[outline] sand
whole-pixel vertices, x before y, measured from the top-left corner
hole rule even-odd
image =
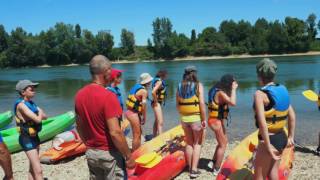
[[[88,168],[86,162],[85,156],[81,156],[55,165],[42,165],[44,176],[51,180],[69,179],[82,180],[88,179],[89,175]],[[296,151],[295,155],[295,159],[292,172],[289,179],[319,179],[320,175],[320,156],[316,156],[311,153]],[[207,164],[211,158],[216,144],[213,139],[207,139],[202,149],[200,162],[199,163],[199,170],[202,172],[200,177],[196,178],[201,180],[208,179],[215,179],[212,173],[207,171]],[[18,180],[23,180],[27,179],[27,173],[29,164],[26,156],[24,152],[20,152],[12,155],[13,168],[14,174],[14,178]],[[179,180],[189,179],[189,175],[186,171],[183,172],[174,179]],[[240,142],[236,141],[235,142],[231,142],[228,146],[226,154],[227,154]],[[41,152],[51,147],[51,142],[47,142],[41,145]],[[3,177],[3,171],[0,170],[0,177]],[[308,147],[312,149],[315,149],[315,147]]]

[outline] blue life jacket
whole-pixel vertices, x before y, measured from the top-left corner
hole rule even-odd
[[[290,100],[288,91],[285,86],[277,84],[271,84],[273,85],[268,85],[261,88],[260,90],[264,92],[267,95],[270,102],[268,106],[266,107],[265,108],[265,112],[264,112],[267,123],[268,132],[275,133],[282,131],[285,126],[286,126],[288,114],[288,110],[290,105]]]
[[[22,102],[31,110],[31,111],[37,115],[38,115],[39,112],[38,107],[33,101],[26,101],[21,98],[20,98],[15,102],[14,107],[15,118],[18,130],[19,133],[24,135],[35,136],[41,131],[42,127],[42,123],[37,124],[37,123],[32,120],[25,120],[25,122],[18,118],[17,113],[16,115],[17,105]]]
[[[120,89],[117,87],[108,86],[107,89],[114,93],[116,96],[117,94],[117,97],[122,109],[124,108],[122,107],[124,107],[122,98]]]
[[[157,95],[157,101],[161,104],[162,102],[163,104],[167,95],[167,90],[166,92],[167,87],[165,81],[158,77],[157,77],[153,79],[151,85],[152,89],[153,89],[158,81],[161,81],[162,85],[161,86],[156,93]]]
[[[284,111],[288,109],[290,105],[290,99],[288,91],[286,87],[282,85],[276,84],[272,84],[274,85],[268,85],[261,88],[261,91],[265,92],[267,95],[274,109],[278,111]]]

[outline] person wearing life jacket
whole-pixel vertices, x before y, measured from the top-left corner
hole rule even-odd
[[[30,162],[30,165],[28,177],[30,179],[42,179],[43,177],[42,170],[39,157],[39,150],[40,140],[38,134],[42,128],[42,120],[47,119],[47,117],[43,110],[36,105],[31,99],[35,96],[35,89],[40,83],[35,83],[28,80],[20,80],[16,85],[16,89],[21,97],[14,103],[14,111],[17,127],[19,134],[19,143],[23,150],[26,154]]]
[[[195,66],[187,66],[184,72],[182,82],[179,83],[176,93],[176,107],[180,115],[180,119],[182,127],[184,131],[186,142],[186,157],[189,168],[189,174],[190,178],[195,178],[199,176],[200,172],[198,169],[198,164],[200,156],[202,140],[203,135],[206,125],[205,118],[206,120],[204,96],[204,92],[202,84],[198,80],[197,75],[197,71]]]
[[[255,171],[254,175],[254,179],[266,179],[267,177],[270,179],[278,179],[278,172],[281,154],[283,150],[286,146],[290,147],[294,145],[295,115],[293,108],[290,103],[290,98],[286,87],[275,83],[274,80],[277,70],[277,66],[274,61],[267,58],[265,58],[256,65],[256,69],[259,82],[262,87],[254,93],[254,108],[256,123],[256,125],[259,129],[259,143],[257,149],[254,166]],[[284,130],[284,129],[288,123],[288,137]]]
[[[166,85],[165,80],[167,77],[167,71],[165,70],[160,70],[156,75],[151,84],[152,91],[152,95],[153,99],[151,103],[151,104],[153,108],[155,117],[155,121],[153,127],[153,137],[154,137],[162,133],[163,131],[163,124],[164,120],[161,106],[163,106],[165,102],[166,94],[167,93],[166,90],[167,86]]]
[[[219,82],[214,85],[209,91],[208,96],[208,126],[215,134],[218,146],[217,144],[212,160],[208,165],[209,168],[213,170],[214,175],[217,175],[220,169],[220,168],[228,142],[225,125],[225,120],[227,120],[229,113],[229,106],[236,106],[236,90],[238,85],[233,75],[227,74],[222,76]]]
[[[141,146],[141,133],[142,135],[141,125],[144,125],[146,121],[147,107],[146,105],[148,97],[148,89],[150,86],[152,80],[153,80],[152,76],[148,73],[142,73],[140,76],[140,81],[139,83],[134,85],[129,92],[128,99],[127,97],[126,104],[127,110],[125,113],[126,118],[129,120],[132,130],[133,136],[132,145],[132,149],[133,151],[137,149]]]
[[[120,89],[118,86],[122,81],[122,73],[123,71],[118,69],[112,68],[110,76],[110,83],[107,87],[106,89],[110,90],[112,92],[116,95],[117,95],[118,100],[121,106],[122,110],[124,109],[124,106]],[[119,120],[122,121],[122,117],[123,116],[119,117]]]

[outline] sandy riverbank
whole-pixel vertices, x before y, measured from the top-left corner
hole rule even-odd
[[[262,58],[271,57],[269,58],[276,57],[285,57],[304,56],[309,56],[320,55],[320,51],[309,51],[311,52],[302,53],[282,54],[273,54],[253,55],[245,54],[241,55],[237,55],[219,56],[203,56],[199,57],[189,56],[181,58],[176,58],[172,60],[162,60],[164,59],[156,60],[148,60],[132,61],[126,60],[114,61],[111,63],[118,64],[134,63],[141,62],[147,63],[150,62],[163,62],[182,61],[202,60],[213,60],[232,59],[236,59],[255,58]]]
[[[55,165],[42,165],[43,169],[44,176],[51,180],[69,179],[80,180],[88,180],[89,174],[86,162],[85,156],[81,156],[69,161],[60,163]],[[319,179],[320,175],[320,156],[316,156],[310,153],[304,153],[297,151],[295,154],[295,159],[293,167],[293,171],[291,174],[290,179]],[[206,166],[209,160],[212,156],[213,151],[216,145],[212,139],[207,139],[202,149],[201,158],[199,165],[199,168],[202,173],[201,176],[196,179],[203,180],[208,179],[212,179],[215,177],[211,173],[206,170]],[[27,178],[28,161],[24,152],[20,152],[13,155],[12,156],[14,175],[15,179],[20,180],[28,179]],[[189,179],[188,172],[184,172],[174,179],[179,180]],[[227,149],[227,154],[240,142],[231,142]],[[51,146],[51,142],[48,142],[41,145],[41,152],[47,149]],[[3,171],[0,171],[0,177],[3,177]],[[309,147],[313,149],[316,147]]]

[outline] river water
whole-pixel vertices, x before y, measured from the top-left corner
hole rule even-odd
[[[165,130],[179,124],[178,114],[175,108],[175,92],[179,81],[181,81],[183,70],[188,65],[193,65],[197,67],[199,80],[204,84],[206,99],[209,88],[225,73],[230,73],[235,75],[239,83],[239,87],[237,93],[237,106],[231,109],[231,124],[227,127],[228,135],[231,140],[240,140],[255,129],[252,108],[253,94],[259,87],[255,70],[255,65],[262,58],[248,58],[246,59],[202,60],[187,61],[143,63],[127,64],[114,64],[113,67],[124,70],[123,77],[123,82],[120,86],[124,99],[129,90],[136,82],[140,74],[144,72],[149,72],[152,76],[160,69],[167,69],[169,75],[167,80],[168,88],[168,95],[165,107],[164,106]],[[75,94],[81,87],[90,82],[90,75],[88,70],[88,66],[75,66],[71,67],[28,68],[20,69],[0,69],[0,112],[8,110],[12,110],[14,102],[18,96],[15,90],[15,85],[19,79],[29,79],[40,83],[34,101],[47,112],[48,115],[56,115],[74,109],[73,100]],[[276,62],[278,66],[278,70],[276,82],[283,84],[288,88],[290,95],[292,104],[297,114],[296,139],[300,144],[317,144],[317,134],[320,129],[320,112],[318,111],[316,103],[309,101],[301,95],[302,91],[309,89],[314,90],[318,93],[320,86],[320,56],[300,56],[298,57],[281,57],[273,58]],[[148,105],[148,119],[143,131],[147,133],[151,132],[152,124],[154,120],[152,109]],[[209,138],[212,137],[212,133],[209,129]]]

